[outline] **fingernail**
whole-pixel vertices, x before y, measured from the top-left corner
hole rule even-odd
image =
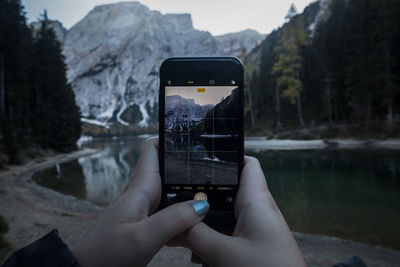
[[[209,208],[210,207],[208,202],[204,200],[200,200],[193,203],[193,207],[198,217],[202,217],[203,216],[208,212]]]

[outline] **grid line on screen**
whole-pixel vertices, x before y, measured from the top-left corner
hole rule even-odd
[[[189,185],[190,181],[190,135],[188,132],[188,140],[187,149],[188,153],[187,162],[187,182]],[[190,122],[190,118],[189,120],[191,112],[190,111],[190,106],[188,106],[189,115],[187,119],[186,120],[187,124],[191,123]]]
[[[220,140],[216,143],[215,138],[233,138],[233,147],[236,146],[236,138],[238,138],[238,131],[230,129],[235,129],[235,123],[231,120],[240,120],[232,113],[232,117],[218,117],[218,115],[230,115],[231,113],[221,113],[220,109],[216,110],[213,106],[212,111],[211,118],[201,117],[198,115],[199,109],[192,104],[182,103],[178,110],[182,115],[180,121],[175,119],[169,131],[170,137],[168,144],[164,141],[165,147],[163,152],[172,154],[176,152],[184,153],[175,158],[171,158],[174,165],[169,165],[176,169],[180,169],[181,174],[187,173],[186,178],[182,175],[176,176],[168,176],[172,180],[177,179],[188,184],[196,184],[195,178],[203,180],[207,183],[216,184],[216,174],[220,175],[222,166],[227,162],[231,162],[231,159],[225,159],[233,156],[217,154],[220,153],[237,153],[238,149],[232,148],[232,145],[225,145],[226,141],[222,141],[222,146]],[[215,95],[216,88],[210,88],[212,98],[220,98],[220,94]],[[207,171],[200,169],[198,164],[203,164],[207,161]],[[200,117],[203,124],[202,128],[196,128]],[[178,125],[181,129],[176,130],[174,125]],[[199,138],[203,138],[201,142],[203,145],[199,144]],[[219,120],[222,125],[215,125]],[[178,135],[178,139],[175,139],[174,133]],[[232,87],[231,92],[235,89],[238,87]],[[223,123],[224,120],[232,122]],[[175,93],[180,97],[180,92]],[[183,166],[188,167],[185,171]],[[164,176],[167,177],[166,171]],[[163,133],[167,134],[167,130]],[[165,115],[164,119],[168,118]],[[224,100],[224,96],[221,101]]]
[[[213,159],[212,164],[212,184],[215,184],[215,163]],[[213,130],[212,132],[214,136],[215,134],[215,127],[214,125],[215,121],[215,117],[214,110],[213,108],[213,113],[212,117],[213,123]],[[213,152],[212,150],[213,156],[214,157],[215,157],[214,152],[215,152],[214,145],[214,138],[212,141]],[[213,98],[214,96],[214,89],[213,91]]]

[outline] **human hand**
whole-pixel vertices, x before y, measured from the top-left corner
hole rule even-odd
[[[225,235],[215,231],[203,223],[199,223],[189,230],[183,235],[183,241],[185,245],[207,265],[212,266],[306,266],[302,255],[281,213],[268,189],[264,175],[257,159],[250,157],[245,157],[245,165],[242,172],[240,185],[235,204],[235,215],[237,219],[237,223],[232,236]]]
[[[110,204],[105,213],[100,216],[94,225],[89,231],[71,250],[81,266],[86,267],[94,266],[98,267],[105,266],[145,266],[152,258],[169,240],[195,225],[203,219],[209,207],[207,201],[189,201],[172,205],[156,213],[152,214],[159,205],[161,193],[161,181],[159,172],[158,149],[158,137],[147,140],[137,164],[133,175],[126,189]]]

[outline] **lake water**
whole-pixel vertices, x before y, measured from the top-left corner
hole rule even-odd
[[[393,248],[400,251],[400,151],[371,149],[333,150],[325,149],[323,150],[262,151],[246,151],[247,154],[258,158],[266,175],[269,187],[290,227],[294,231],[334,236]],[[95,140],[85,145],[100,150],[101,152],[37,172],[32,178],[39,184],[67,194],[105,206],[122,190],[131,175],[145,139],[136,137],[121,139],[109,139]]]

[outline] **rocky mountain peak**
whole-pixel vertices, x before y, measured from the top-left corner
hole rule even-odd
[[[184,32],[193,30],[193,26],[192,22],[191,15],[186,13],[182,14],[175,14],[167,13],[165,16],[166,21],[170,23],[171,23],[176,31]]]
[[[242,31],[216,36],[216,40],[220,43],[223,50],[224,55],[241,55],[247,53],[257,45],[261,43],[265,36],[254,30],[250,29],[247,29]]]
[[[63,50],[68,68],[67,76],[75,93],[77,102],[86,121],[98,122],[108,125],[117,123],[125,125],[138,123],[141,127],[157,122],[158,80],[159,66],[164,59],[174,56],[239,56],[244,51],[249,51],[256,46],[258,40],[263,39],[263,35],[251,30],[214,37],[209,32],[194,30],[190,14],[164,14],[151,10],[138,2],[122,2],[97,6],[69,30],[65,36]]]

